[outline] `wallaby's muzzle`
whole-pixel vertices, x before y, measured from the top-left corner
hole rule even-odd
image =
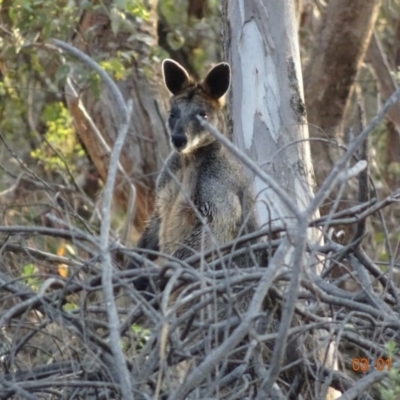
[[[179,151],[184,149],[187,144],[188,141],[186,135],[178,134],[175,134],[171,135],[171,141],[173,146]]]

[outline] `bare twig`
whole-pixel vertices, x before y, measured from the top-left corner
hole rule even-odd
[[[307,229],[308,223],[306,215],[303,215],[298,224],[295,231],[293,232],[296,238],[296,243],[295,248],[292,254],[292,274],[289,286],[287,290],[287,297],[283,307],[281,320],[278,332],[279,340],[276,341],[275,346],[270,365],[265,378],[261,385],[261,389],[257,397],[257,400],[265,399],[265,395],[270,393],[279,374],[283,358],[285,354],[288,331],[291,323],[299,291],[299,283],[302,272],[304,259],[304,253],[307,237]]]
[[[102,258],[102,267],[103,271],[102,282],[104,295],[108,313],[109,330],[110,338],[110,345],[115,361],[116,368],[118,372],[123,399],[127,400],[133,399],[133,395],[130,377],[126,364],[125,357],[120,346],[119,321],[117,309],[115,304],[112,283],[112,263],[109,248],[110,211],[112,200],[115,181],[118,168],[118,160],[128,131],[131,114],[132,105],[130,102],[127,106],[121,93],[117,86],[104,70],[92,59],[78,49],[59,40],[52,39],[52,43],[73,55],[97,72],[103,80],[114,97],[119,118],[119,127],[117,137],[111,154],[108,172],[104,190],[101,212],[102,216],[99,245]]]
[[[267,269],[256,290],[248,310],[239,326],[234,330],[227,340],[226,340],[216,349],[189,375],[181,386],[169,396],[168,400],[176,400],[185,399],[187,394],[207,376],[218,361],[219,361],[240,342],[248,332],[252,324],[254,317],[260,309],[263,301],[273,281],[273,277],[279,270],[283,262],[284,258],[290,247],[289,241],[285,239],[280,246],[274,255],[268,268]]]
[[[81,240],[86,241],[98,246],[97,240],[92,236],[83,232],[83,231],[77,229],[67,230],[57,229],[38,226],[0,226],[0,233],[5,233],[9,235],[27,235],[25,236],[41,235],[57,237],[74,240]]]
[[[366,127],[362,131],[349,145],[346,152],[342,157],[335,165],[317,192],[307,209],[308,215],[313,215],[314,213],[331,192],[337,181],[340,172],[344,169],[351,157],[372,131],[386,115],[392,106],[398,102],[400,98],[400,89],[399,87],[385,103],[374,118],[373,117]]]
[[[382,380],[387,376],[387,372],[383,371],[375,371],[371,373],[360,379],[357,383],[355,383],[353,387],[345,391],[342,396],[339,397],[338,400],[351,400],[356,398],[370,388],[374,384]]]
[[[299,210],[295,207],[292,200],[280,186],[276,183],[274,179],[267,174],[253,161],[243,152],[239,149],[227,138],[212,125],[203,118],[197,115],[197,117],[202,126],[206,129],[215,137],[233,154],[245,165],[261,179],[272,188],[275,192],[281,199],[294,216],[298,219],[300,218],[300,214]]]

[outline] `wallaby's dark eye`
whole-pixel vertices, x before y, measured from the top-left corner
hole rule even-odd
[[[179,110],[175,108],[173,108],[170,110],[169,117],[171,119],[175,119],[179,117]]]
[[[207,113],[204,111],[200,111],[198,114],[199,116],[205,119],[208,119]]]
[[[172,108],[170,111],[168,120],[168,124],[171,130],[172,129],[173,129],[180,116],[180,112],[179,109],[175,108]]]

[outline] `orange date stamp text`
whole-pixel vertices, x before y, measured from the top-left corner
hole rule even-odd
[[[353,357],[351,367],[352,365],[352,370],[358,372],[358,371],[365,372],[369,369],[372,363],[366,358],[354,358]],[[374,364],[376,370],[381,371],[390,371],[391,366],[391,362],[390,358],[377,358]]]

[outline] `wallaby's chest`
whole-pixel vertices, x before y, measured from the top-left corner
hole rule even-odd
[[[168,175],[163,186],[159,190],[157,194],[157,207],[161,221],[159,233],[159,238],[160,250],[168,254],[173,254],[175,250],[179,247],[179,243],[183,243],[185,238],[190,234],[196,221],[196,214],[193,205],[197,181],[195,164],[192,162],[181,166],[176,170],[171,173],[166,172]]]

